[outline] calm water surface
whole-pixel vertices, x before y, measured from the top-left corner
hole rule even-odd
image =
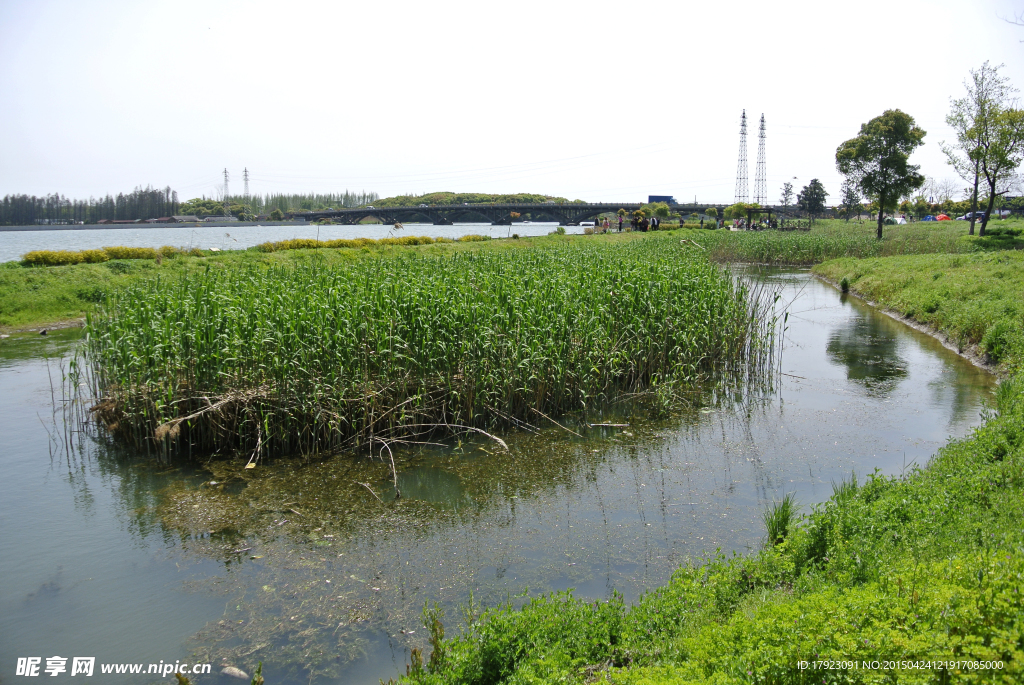
[[[505,237],[510,234],[509,227],[478,223],[459,223],[449,226],[410,223],[397,232],[391,225],[367,224],[355,226],[223,226],[217,227],[188,225],[147,227],[28,231],[0,231],[0,262],[18,260],[26,253],[35,250],[73,250],[94,249],[106,246],[159,247],[166,245],[181,247],[217,248],[223,250],[248,248],[264,242],[301,238],[328,240],[341,238],[350,239],[361,237],[378,239],[392,235],[420,236],[457,238],[465,235],[476,234],[494,237]],[[557,228],[557,223],[537,222],[528,224],[517,224],[510,230],[522,236],[546,235]],[[566,233],[583,233],[583,227],[566,227]]]
[[[963,436],[975,426],[994,386],[993,379],[926,337],[813,280],[805,271],[773,271],[760,275],[791,304],[779,388],[765,398],[705,409],[661,423],[631,419],[629,428],[585,430],[582,440],[552,426],[508,435],[509,455],[482,441],[395,452],[401,500],[394,500],[389,468],[378,458],[348,455],[317,462],[280,462],[245,471],[239,463],[211,463],[209,469],[156,464],[92,438],[68,453],[53,418],[50,376],[59,375],[59,357],[74,343],[75,331],[46,337],[21,335],[0,341],[0,458],[4,476],[0,484],[0,679],[13,679],[18,656],[95,656],[98,662],[208,661],[250,670],[262,659],[268,683],[375,683],[404,671],[410,648],[426,645],[419,614],[427,600],[445,607],[449,634],[455,631],[470,593],[485,607],[517,595],[573,588],[578,596],[606,598],[615,588],[633,601],[646,589],[664,583],[677,565],[716,551],[756,549],[763,535],[759,516],[769,501],[791,491],[805,507],[831,495],[831,482],[855,473],[899,474],[925,461],[951,436]],[[167,682],[151,676],[106,676],[103,682]]]

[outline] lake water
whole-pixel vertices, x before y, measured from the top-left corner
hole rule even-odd
[[[477,234],[494,237],[505,237],[512,233],[527,236],[546,235],[557,228],[558,223],[539,222],[512,226],[494,226],[484,223],[459,223],[448,226],[409,223],[396,232],[391,225],[367,224],[352,226],[280,225],[272,226],[227,226],[165,225],[157,227],[99,228],[62,230],[0,231],[0,262],[19,260],[25,253],[35,250],[73,250],[94,249],[106,246],[155,247],[165,246],[229,249],[242,249],[266,242],[297,238],[348,239],[361,237],[378,239],[392,235],[420,236],[457,238],[464,235]],[[566,233],[583,233],[582,226],[566,227]]]
[[[95,656],[98,663],[199,661],[238,666],[248,672],[262,659],[267,683],[373,683],[403,673],[411,648],[427,644],[419,615],[426,601],[445,607],[448,635],[456,631],[470,595],[485,607],[519,595],[574,588],[578,597],[605,598],[616,588],[630,601],[667,580],[676,566],[716,551],[757,549],[764,535],[760,515],[768,503],[791,491],[805,508],[829,497],[832,481],[877,470],[893,476],[923,464],[951,436],[963,436],[977,425],[995,381],[927,337],[816,281],[805,271],[767,271],[760,276],[791,303],[779,385],[769,396],[702,410],[661,423],[627,418],[629,428],[581,428],[583,439],[550,425],[506,435],[508,455],[484,440],[395,452],[401,500],[394,500],[388,465],[367,455],[343,455],[320,461],[281,461],[247,471],[237,462],[213,462],[207,468],[149,462],[98,439],[86,439],[65,451],[59,414],[55,426],[50,383],[78,332],[61,330],[46,337],[24,334],[0,340],[0,469],[0,636],[0,679],[12,679],[20,656]],[[156,676],[107,676],[99,682],[168,682]]]

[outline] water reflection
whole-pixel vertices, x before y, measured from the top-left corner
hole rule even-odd
[[[858,317],[835,329],[829,337],[826,352],[831,361],[846,367],[846,378],[863,385],[869,392],[879,396],[887,395],[898,382],[907,376],[907,361],[900,356],[900,343],[896,335],[880,317],[862,318]]]

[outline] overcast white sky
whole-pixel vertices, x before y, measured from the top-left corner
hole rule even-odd
[[[369,1],[341,2],[94,1],[0,0],[0,194],[58,192],[76,198],[130,190],[137,185],[172,186],[183,199],[216,193],[226,166],[239,194],[243,167],[251,170],[251,193],[370,190],[386,195],[435,191],[538,192],[596,201],[638,201],[650,194],[671,194],[680,200],[733,201],[741,109],[749,116],[749,186],[753,195],[758,117],[766,115],[768,198],[777,203],[781,184],[795,176],[797,189],[818,176],[836,201],[841,180],[834,166],[835,147],[858,132],[860,124],[892,107],[907,111],[929,134],[913,159],[931,177],[954,177],[937,144],[952,137],[944,122],[950,96],[961,96],[968,71],[988,60],[1024,88],[1024,29],[1003,21],[1024,11],[1022,0],[865,0],[857,2],[536,2]]]

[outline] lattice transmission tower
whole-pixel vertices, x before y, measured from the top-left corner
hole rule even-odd
[[[749,197],[748,184],[747,139],[747,122],[744,108],[742,115],[741,121],[739,155],[736,176],[735,195],[734,202],[747,202]]]
[[[247,201],[249,197],[249,173],[246,167],[243,172],[244,188],[244,196]]]
[[[229,201],[229,174],[227,169],[225,168],[223,172],[224,182],[223,194],[224,216],[228,216],[230,214]]]
[[[756,166],[755,179],[754,202],[762,206],[767,206],[766,171],[765,145],[766,135],[765,119],[763,113],[760,120],[758,152]]]

